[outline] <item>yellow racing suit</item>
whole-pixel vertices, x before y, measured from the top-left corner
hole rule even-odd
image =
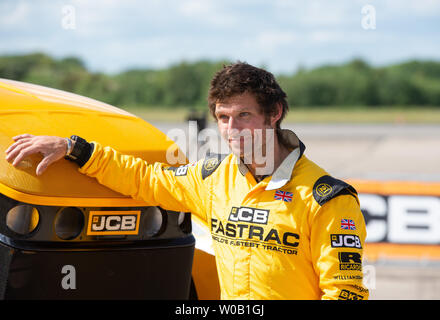
[[[305,146],[292,131],[282,130],[290,143],[291,152],[273,174],[257,182],[244,164],[234,155],[209,155],[195,163],[174,168],[162,163],[150,164],[139,158],[120,154],[115,150],[93,141],[93,151],[90,158],[79,170],[83,173],[96,178],[102,184],[121,193],[168,210],[190,212],[206,222],[211,229],[222,299],[368,299],[368,290],[363,284],[362,255],[366,233],[365,224],[356,191],[349,185],[332,177],[304,155]]]

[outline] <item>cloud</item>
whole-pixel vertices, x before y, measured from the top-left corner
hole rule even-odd
[[[381,3],[376,1],[371,4],[376,5],[380,5],[380,10],[389,18],[395,17],[396,15],[403,16],[416,16],[420,18],[425,17],[439,17],[440,13],[440,0],[419,0],[415,1],[407,0],[386,0]]]
[[[183,60],[193,60],[201,58],[243,60],[253,63],[263,62],[271,68],[293,70],[300,60],[305,65],[345,59],[355,55],[376,61],[422,56],[440,57],[440,0],[350,0],[340,1],[316,0],[303,1],[281,0],[266,1],[262,0],[148,0],[94,0],[50,0],[28,1],[0,0],[0,54],[43,50],[49,54],[57,56],[78,55],[93,70],[120,71],[132,66],[160,67]],[[370,3],[376,10],[377,28],[373,31],[363,30],[361,24],[361,8]],[[75,10],[75,30],[70,30],[62,28],[63,10],[64,5],[71,5]]]
[[[299,36],[292,32],[279,30],[265,30],[267,31],[262,31],[254,36],[244,41],[243,46],[249,51],[257,50],[261,54],[271,54],[284,49],[290,46],[300,38]]]
[[[230,12],[227,8],[223,3],[219,1],[205,0],[185,0],[183,1],[179,1],[179,5],[177,7],[178,12],[184,17],[192,19],[192,22],[200,23],[201,24],[211,26],[209,27],[215,26],[225,28],[230,28],[237,25],[238,20],[236,16]]]
[[[30,11],[30,5],[25,2],[21,1],[14,7],[12,2],[5,2],[0,5],[0,12],[4,12],[1,16],[0,22],[0,26],[3,28],[13,27],[24,23],[29,20]]]

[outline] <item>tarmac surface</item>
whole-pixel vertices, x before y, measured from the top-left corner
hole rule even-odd
[[[322,167],[334,176],[343,179],[393,180],[426,181],[440,181],[440,125],[425,125],[339,124],[284,124],[284,128],[293,130],[306,146],[305,154],[310,159]],[[166,134],[172,130],[182,130],[190,136],[188,123],[168,123],[158,122],[153,124]],[[223,142],[220,151],[228,153],[227,146]],[[212,124],[208,129],[212,132],[218,132]],[[178,146],[182,145],[177,141]]]
[[[332,175],[341,179],[360,179],[386,181],[419,181],[440,182],[440,126],[436,125],[380,124],[285,124],[284,127],[294,131],[306,146],[305,154],[310,159],[325,169]],[[370,271],[370,299],[384,299],[389,300],[407,299],[411,300],[426,299],[440,299],[440,261],[424,260],[392,260],[388,259],[369,264],[366,269]],[[188,133],[190,129],[188,123],[151,123],[166,134],[176,128]],[[221,151],[227,153],[227,148],[223,144]],[[210,126],[211,131],[216,127]],[[187,145],[191,143],[189,138]]]
[[[392,261],[388,261],[383,264],[372,265],[375,269],[375,285],[370,288],[370,300],[440,300],[440,264],[423,261],[406,261],[400,262]]]
[[[385,180],[436,181],[440,181],[440,126],[429,125],[308,125],[288,126],[293,129],[306,145],[306,150],[308,157],[323,167],[332,174],[341,178]]]

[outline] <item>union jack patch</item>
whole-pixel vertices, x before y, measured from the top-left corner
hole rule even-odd
[[[284,191],[278,190],[276,190],[274,197],[275,200],[281,200],[287,202],[291,202],[293,197],[293,193],[291,192]]]
[[[356,230],[355,224],[353,220],[349,219],[341,219],[341,229],[350,230]]]

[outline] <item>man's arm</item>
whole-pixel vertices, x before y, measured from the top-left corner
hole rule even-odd
[[[93,152],[89,160],[78,171],[96,179],[100,183],[121,193],[146,202],[151,205],[158,205],[167,210],[180,211],[188,211],[197,214],[201,219],[206,220],[206,213],[205,213],[207,194],[206,189],[203,184],[201,176],[201,166],[202,160],[195,164],[182,166],[175,168],[162,163],[158,163],[151,164],[140,158],[128,155],[124,155],[109,147],[103,147],[99,143],[93,142],[94,146]]]
[[[355,300],[368,299],[369,295],[368,289],[364,286],[363,281],[362,263],[363,259],[363,251],[365,243],[366,231],[364,219],[355,196],[346,194],[335,197],[321,206],[314,218],[311,229],[311,241],[312,259],[315,266],[315,271],[319,278],[319,286],[323,293],[322,299],[334,299]]]
[[[150,164],[142,159],[128,155],[124,155],[109,147],[104,147],[93,141],[93,147],[89,149],[91,153],[86,157],[82,156],[78,160],[70,159],[80,164],[79,172],[95,178],[102,184],[118,192],[144,201],[150,205],[158,205],[167,210],[192,212],[198,215],[201,219],[206,220],[205,210],[206,206],[205,201],[206,188],[202,185],[201,172],[199,163],[189,166],[183,166],[178,170],[161,163]],[[43,159],[37,167],[36,172],[40,176],[50,164],[64,158],[69,148],[68,142],[65,138],[49,136],[34,136],[25,134],[13,138],[17,141],[6,150],[7,155],[6,159],[16,166],[26,157],[36,153],[43,153]],[[77,150],[76,154],[82,154],[81,150]],[[80,146],[79,142],[71,148]]]

